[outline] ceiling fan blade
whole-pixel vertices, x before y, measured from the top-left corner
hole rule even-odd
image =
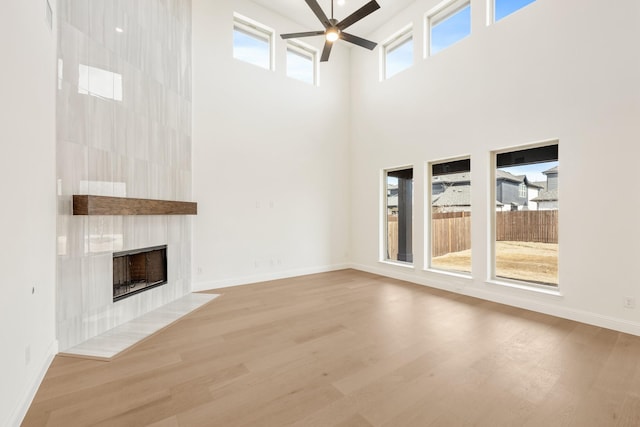
[[[370,41],[348,33],[342,32],[341,37],[343,40],[365,48],[372,50],[377,46],[377,43]]]
[[[371,0],[370,2],[366,4],[362,7],[337,24],[337,27],[341,30],[343,30],[380,8],[380,6],[375,0]],[[307,0],[307,4],[311,0]]]
[[[328,18],[318,3],[317,0],[305,0],[308,5],[320,21],[323,24],[325,28],[330,28],[331,24]]]
[[[280,35],[282,39],[298,38],[314,36],[323,35],[325,34],[325,31],[312,31],[310,32],[306,32],[292,33],[282,34]]]
[[[321,57],[320,62],[324,62],[328,61],[331,51],[333,44],[332,42],[326,41],[323,50]]]

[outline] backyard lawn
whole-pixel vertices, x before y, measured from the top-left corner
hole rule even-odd
[[[551,243],[501,241],[496,243],[496,276],[532,282],[540,282],[557,286],[558,282],[557,270],[558,266],[558,244]],[[471,268],[471,250],[465,250],[434,258],[431,265],[436,268],[469,272]]]

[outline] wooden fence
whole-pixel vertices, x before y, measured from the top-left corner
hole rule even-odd
[[[450,213],[434,213],[432,216],[432,256],[435,257],[449,253],[463,251],[471,248],[471,219],[470,212],[454,212]]]
[[[558,210],[547,210],[545,211],[509,211],[496,213],[496,241],[519,241],[549,243],[558,243]],[[438,213],[432,215],[432,256],[436,257],[450,253],[471,249],[471,219],[470,212],[454,212],[452,213]],[[397,243],[398,229],[397,216],[388,216],[388,235],[389,255],[392,260],[397,258]]]
[[[558,210],[546,210],[542,211],[519,211],[497,212],[496,217],[496,239],[499,241],[517,241],[547,243],[558,243]]]

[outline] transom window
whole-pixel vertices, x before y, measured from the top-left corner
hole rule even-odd
[[[273,44],[274,32],[273,30],[239,14],[234,14],[233,43],[233,58],[270,70],[274,69],[273,50]]]
[[[493,18],[492,22],[496,22],[509,15],[536,1],[534,0],[490,0],[493,7]]]
[[[317,73],[318,65],[317,56],[317,51],[311,47],[296,41],[287,41],[287,76],[310,84],[318,85]]]
[[[429,47],[426,56],[433,55],[466,37],[471,34],[471,6],[469,0],[455,0],[448,3],[427,15],[427,23],[426,25],[428,42],[424,45]]]
[[[383,79],[387,79],[408,68],[413,65],[413,30],[411,25],[390,38],[387,42],[383,44],[382,55],[382,75]]]

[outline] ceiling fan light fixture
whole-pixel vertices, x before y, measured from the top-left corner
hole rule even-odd
[[[334,42],[340,38],[340,30],[337,28],[333,27],[329,29],[328,29],[326,33],[326,40],[329,42]]]

